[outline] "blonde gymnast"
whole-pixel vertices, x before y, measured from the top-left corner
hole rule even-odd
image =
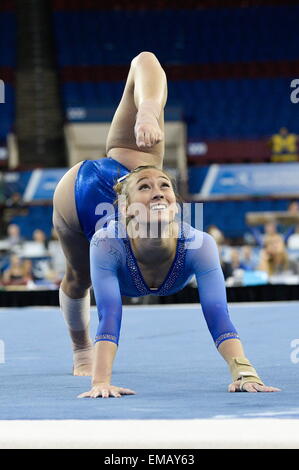
[[[171,180],[162,169],[164,150],[164,126],[163,111],[167,96],[167,83],[165,73],[153,53],[143,52],[132,61],[123,96],[113,119],[107,141],[107,158],[79,163],[66,174],[57,187],[54,197],[54,224],[67,260],[66,274],[60,287],[60,303],[72,342],[74,355],[74,375],[92,375],[92,388],[78,397],[117,397],[135,393],[132,389],[111,385],[113,363],[118,345],[122,313],[121,296],[169,295],[183,288],[192,276],[196,275],[202,308],[209,329],[219,352],[228,364],[233,378],[228,391],[267,392],[279,391],[274,387],[265,386],[245,355],[237,332],[230,319],[227,307],[224,279],[219,261],[217,246],[211,236],[177,221],[177,199]],[[97,230],[99,219],[99,204],[112,204],[117,192],[125,203],[118,208],[122,220],[111,221],[108,225]],[[89,334],[89,289],[92,283],[100,319],[94,349]],[[136,204],[144,209],[136,214]],[[152,227],[158,228],[153,237]]]

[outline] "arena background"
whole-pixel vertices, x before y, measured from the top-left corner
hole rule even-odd
[[[0,307],[58,306],[58,288],[64,273],[64,260],[52,226],[52,197],[57,183],[69,167],[82,160],[104,157],[106,137],[112,117],[120,98],[132,58],[143,51],[151,51],[156,55],[167,74],[169,93],[165,114],[166,124],[166,145],[165,166],[174,176],[184,200],[193,204],[203,203],[203,229],[215,237],[218,244],[230,302],[294,301],[299,299],[299,154],[297,136],[299,132],[299,67],[298,34],[299,1],[222,0],[147,1],[47,0],[0,0]],[[274,233],[281,234],[285,263],[270,273],[260,267],[265,237]],[[196,284],[193,280],[183,291],[173,297],[134,299],[123,299],[126,304],[198,303]],[[15,278],[10,268],[21,267],[24,274]]]
[[[63,274],[63,260],[59,259],[52,231],[52,196],[57,183],[68,167],[84,159],[99,158],[105,154],[105,140],[111,119],[121,96],[131,59],[143,50],[155,52],[167,74],[169,87],[169,96],[166,108],[166,147],[165,166],[176,176],[180,192],[186,201],[203,203],[203,229],[214,233],[219,243],[228,287],[228,297],[230,301],[299,299],[298,272],[280,273],[271,277],[257,272],[266,222],[277,222],[277,231],[284,235],[289,256],[297,262],[299,258],[299,241],[290,243],[290,236],[294,235],[299,218],[299,207],[287,214],[290,203],[298,198],[299,188],[298,151],[281,146],[282,162],[274,162],[271,138],[284,126],[291,136],[297,133],[299,107],[296,89],[296,79],[299,75],[296,19],[299,13],[299,2],[259,1],[191,1],[121,2],[61,0],[45,1],[24,1],[2,0],[0,7],[0,77],[4,85],[5,96],[0,108],[1,206],[1,276],[9,266],[11,252],[31,262],[33,271],[30,281],[20,280],[17,287],[26,291],[20,295],[12,293],[10,283],[2,280],[1,305],[57,304],[57,287]],[[178,301],[197,301],[195,288],[187,288]],[[21,245],[8,231],[11,224],[18,226]],[[33,234],[37,229],[43,231],[37,237]],[[28,292],[33,286],[35,293],[32,297]],[[243,260],[245,251],[250,260]]]

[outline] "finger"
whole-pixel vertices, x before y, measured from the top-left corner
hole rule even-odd
[[[109,398],[109,390],[107,389],[103,389],[102,388],[101,393],[102,398]]]
[[[268,387],[265,386],[257,383],[255,382],[248,382],[244,384],[243,388],[247,391],[257,391],[255,392],[267,391]]]
[[[249,383],[245,384],[244,387],[245,389],[245,385],[249,386],[247,388],[246,386],[246,391],[266,392],[268,392],[280,391],[280,389],[274,387],[264,386],[266,385],[261,385],[257,383]]]
[[[112,391],[110,392],[113,397],[117,398],[121,398],[121,394],[116,391]]]
[[[90,397],[90,392],[85,392],[77,396],[77,398],[85,398]]]
[[[136,392],[130,389],[124,388],[120,388],[118,389],[121,394],[127,395],[134,394],[135,396]]]
[[[242,391],[245,391],[251,393],[257,393],[257,391],[254,385],[257,385],[252,383],[248,382],[250,383],[245,383],[242,387]]]
[[[240,388],[241,380],[238,380],[234,381],[231,385],[230,383],[230,387],[231,387],[233,392],[241,392]]]
[[[259,392],[269,392],[271,391],[271,387],[268,387],[264,385],[256,384],[257,383],[253,384],[253,387]]]
[[[233,383],[228,386],[228,391],[231,392],[236,392],[236,385]]]
[[[258,392],[262,391],[265,387],[260,385],[256,383],[252,383],[251,386],[256,392]]]
[[[258,391],[263,392],[277,392],[282,390],[280,389],[275,387],[267,386],[263,386],[261,387],[260,387]]]

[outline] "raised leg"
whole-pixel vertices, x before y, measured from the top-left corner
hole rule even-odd
[[[107,156],[114,158],[130,169],[140,165],[152,164],[162,167],[164,154],[164,108],[167,98],[167,82],[165,73],[155,55],[149,52],[142,52],[132,60],[123,95],[112,121],[106,144]]]

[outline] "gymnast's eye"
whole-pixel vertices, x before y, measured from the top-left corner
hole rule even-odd
[[[143,183],[139,188],[139,190],[148,189],[150,188],[150,185],[147,183]],[[161,187],[165,187],[170,188],[170,184],[167,182],[162,182],[161,185]]]

